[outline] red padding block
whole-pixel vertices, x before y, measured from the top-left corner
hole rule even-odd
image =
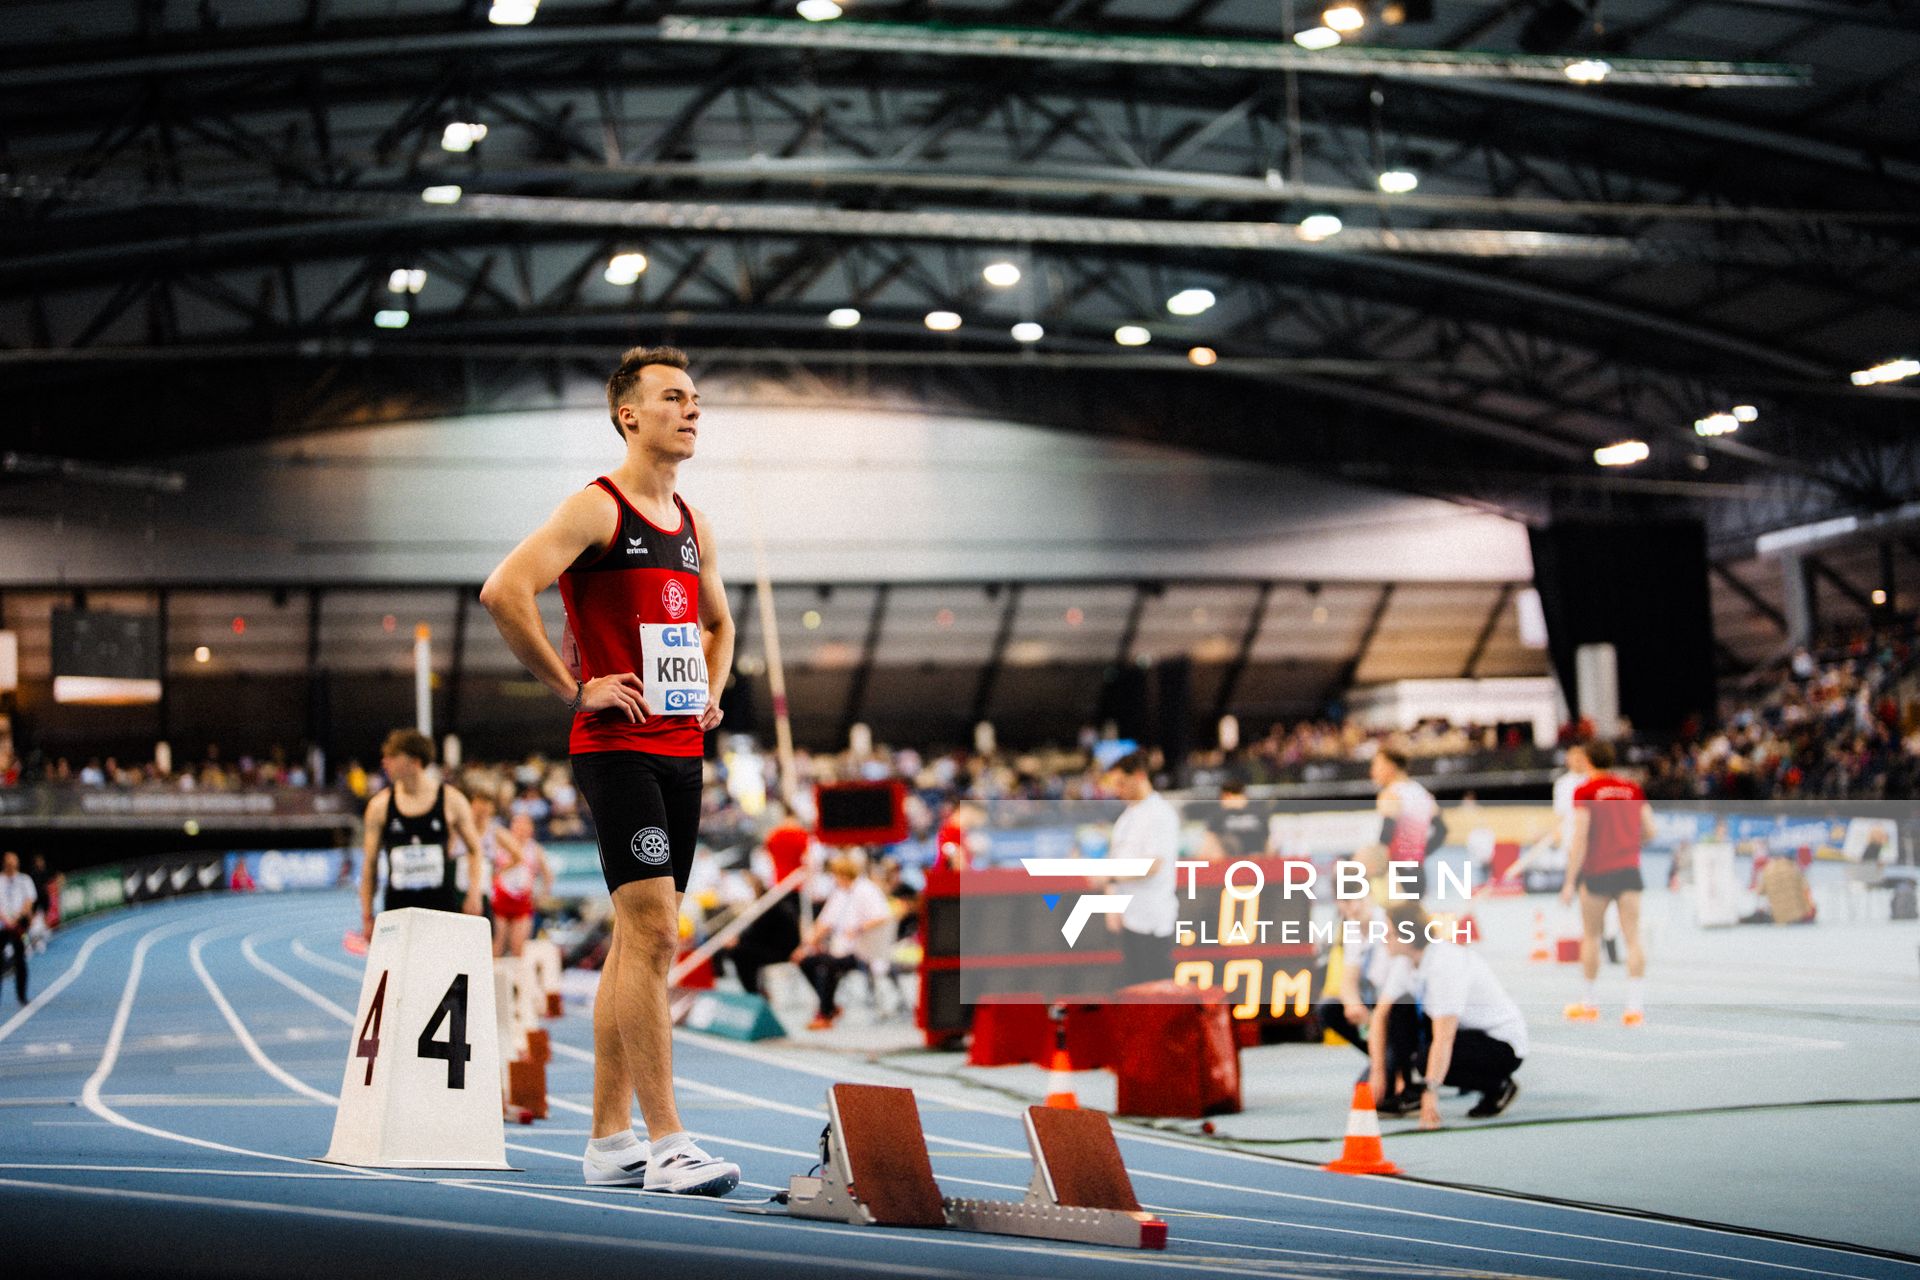
[[[967,1061],[974,1066],[996,1066],[1037,1063],[1044,1065],[1050,1057],[1054,1041],[1048,1006],[1043,1003],[995,1003],[982,1003],[975,1007]]]
[[[1183,987],[1168,981],[1126,988],[1122,1000],[1143,1001],[1118,1007],[1112,1020],[1118,1081],[1117,1113],[1125,1115],[1196,1118],[1213,1114],[1235,1113],[1242,1109],[1239,1048],[1224,992]]]

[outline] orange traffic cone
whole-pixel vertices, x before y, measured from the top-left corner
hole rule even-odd
[[[1325,1171],[1356,1175],[1372,1174],[1395,1175],[1401,1173],[1401,1168],[1385,1159],[1375,1105],[1370,1085],[1363,1081],[1356,1085],[1348,1122],[1343,1152],[1340,1158],[1322,1166]]]
[[[1548,943],[1544,911],[1536,910],[1533,950],[1528,958],[1535,963],[1552,963],[1554,954]]]
[[[1073,1087],[1071,1077],[1074,1070],[1068,1053],[1063,1045],[1052,1050],[1049,1067],[1048,1092],[1045,1099],[1045,1107],[1075,1109],[1079,1106]]]

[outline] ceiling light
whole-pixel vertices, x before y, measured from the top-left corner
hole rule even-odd
[[[1628,466],[1643,461],[1651,455],[1647,444],[1638,440],[1626,440],[1594,450],[1594,460],[1598,465],[1607,467]]]
[[[1567,78],[1576,83],[1590,84],[1602,82],[1613,70],[1612,65],[1603,60],[1590,58],[1574,61],[1565,66],[1564,73]]]
[[[421,199],[428,204],[452,205],[461,200],[462,190],[461,186],[449,184],[426,187],[421,194]]]
[[[843,15],[843,8],[833,0],[799,0],[795,10],[801,18],[811,22],[831,21]]]
[[[1403,194],[1415,190],[1419,184],[1419,178],[1415,173],[1405,170],[1388,170],[1379,174],[1377,180],[1378,187],[1383,192],[1390,194]]]
[[[1022,274],[1017,264],[1007,261],[998,261],[988,264],[982,271],[983,277],[988,284],[1001,288],[1008,288],[1020,282]]]
[[[1742,404],[1734,406],[1731,410],[1732,416],[1739,422],[1743,424],[1752,423],[1758,419],[1758,411],[1755,406]]]
[[[1214,365],[1218,360],[1217,352],[1213,348],[1202,346],[1197,346],[1190,349],[1188,353],[1188,358],[1191,363],[1197,366],[1206,367]]]
[[[374,324],[382,329],[396,330],[406,328],[410,321],[410,315],[407,311],[398,309],[384,309],[376,312],[374,319]]]
[[[1855,386],[1863,386],[1896,382],[1920,373],[1920,360],[1901,358],[1887,361],[1864,370],[1854,372],[1849,377]]]
[[[801,620],[803,628],[814,631],[820,627],[822,620],[821,614],[816,610],[807,610],[802,616]]]
[[[1329,6],[1322,14],[1322,19],[1326,27],[1343,34],[1349,34],[1361,30],[1367,21],[1365,13],[1358,3],[1347,2],[1337,3]]]
[[[1726,412],[1717,412],[1696,420],[1693,427],[1697,435],[1704,437],[1715,437],[1730,434],[1738,430],[1741,421],[1734,414]]]
[[[193,653],[194,661],[198,663],[204,664],[210,661],[211,655],[211,651],[208,646],[202,645],[195,648]]]
[[[1204,288],[1189,288],[1178,293],[1167,301],[1166,308],[1173,315],[1187,317],[1200,315],[1213,307],[1217,300],[1214,293]]]
[[[828,326],[841,329],[849,329],[858,325],[862,318],[860,310],[849,307],[843,307],[832,310],[827,317]]]
[[[1321,50],[1330,48],[1341,43],[1341,36],[1339,32],[1327,26],[1319,26],[1300,31],[1293,38],[1295,43],[1302,48],[1309,50]]]
[[[539,0],[493,0],[489,15],[489,21],[495,25],[526,25],[532,21],[539,6]]]
[[[449,152],[462,153],[470,151],[474,144],[484,139],[489,131],[485,124],[461,122],[451,122],[444,127],[441,143],[442,148]]]
[[[629,251],[614,255],[609,261],[604,273],[604,278],[608,283],[618,286],[631,286],[648,267],[648,260],[644,254],[636,251]]]
[[[1327,213],[1319,213],[1307,216],[1298,224],[1298,233],[1302,238],[1312,241],[1320,241],[1338,234],[1343,228],[1343,221],[1335,215]]]
[[[1136,325],[1124,325],[1116,329],[1114,335],[1115,340],[1119,345],[1132,347],[1145,345],[1151,341],[1151,334],[1146,328]]]
[[[398,268],[390,273],[388,284],[389,292],[395,294],[417,294],[422,292],[428,273],[423,269]]]
[[[1328,621],[1329,615],[1329,611],[1327,607],[1323,605],[1316,605],[1312,612],[1312,620],[1315,625],[1323,625]]]
[[[1035,322],[1020,322],[1011,327],[1011,335],[1016,341],[1024,343],[1031,343],[1040,341],[1046,335],[1043,326]]]
[[[946,332],[956,330],[962,326],[962,318],[955,312],[944,310],[928,312],[924,319],[925,326],[933,331]]]
[[[1875,589],[1871,594],[1872,603],[1877,606],[1884,606],[1887,602],[1887,592],[1883,589]]]

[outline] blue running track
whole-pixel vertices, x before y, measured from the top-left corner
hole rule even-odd
[[[36,1000],[24,1010],[0,1009],[0,1276],[402,1277],[777,1276],[1529,1276],[1613,1280],[1629,1277],[1920,1280],[1920,1263],[1844,1249],[1387,1179],[1358,1179],[1158,1136],[1122,1134],[1139,1197],[1169,1220],[1171,1242],[1163,1255],[940,1232],[853,1228],[734,1213],[727,1206],[764,1198],[814,1161],[828,1081],[860,1077],[860,1064],[682,1034],[675,1055],[683,1114],[705,1145],[742,1165],[745,1182],[729,1201],[694,1201],[624,1189],[587,1189],[579,1178],[591,1073],[589,1020],[577,1007],[551,1028],[550,1120],[507,1131],[515,1173],[402,1173],[350,1170],[312,1162],[327,1146],[359,986],[357,965],[338,945],[350,909],[342,896],[262,896],[163,903],[84,922],[62,933],[34,966]],[[1016,1111],[920,1090],[937,1177],[950,1193],[1018,1198],[1030,1169]]]

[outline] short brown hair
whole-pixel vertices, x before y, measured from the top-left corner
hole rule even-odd
[[[387,736],[382,745],[382,756],[410,755],[424,766],[432,764],[435,756],[434,746],[430,739],[416,729],[396,729]]]
[[[1419,949],[1424,949],[1431,940],[1429,933],[1431,917],[1422,904],[1416,901],[1400,901],[1388,906],[1387,913],[1390,924],[1402,941]]]
[[[1404,751],[1392,747],[1382,746],[1377,749],[1377,754],[1388,761],[1396,768],[1403,772],[1407,771],[1409,767],[1409,757]]]
[[[641,371],[647,366],[660,365],[685,371],[690,365],[689,356],[680,349],[670,346],[632,347],[624,353],[606,384],[606,390],[610,416],[618,434],[625,440],[625,431],[618,420],[617,411],[623,401],[631,395],[640,378]]]
[[[1596,769],[1603,770],[1613,767],[1616,762],[1616,753],[1612,744],[1604,741],[1594,741],[1584,745],[1583,750]]]

